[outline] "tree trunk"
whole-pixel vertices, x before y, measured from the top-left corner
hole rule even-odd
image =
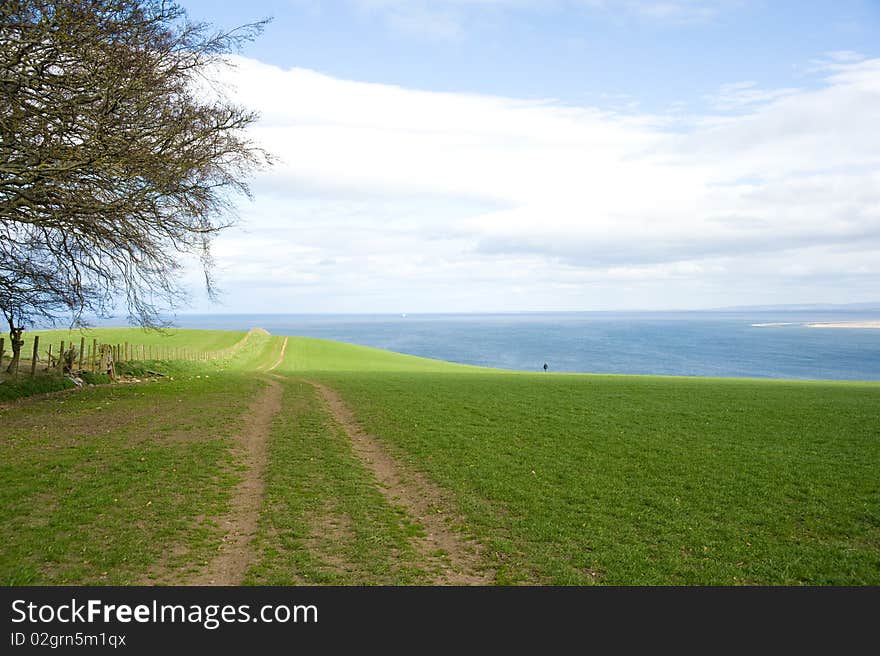
[[[9,331],[12,353],[12,358],[6,370],[7,373],[11,374],[17,372],[19,364],[21,349],[24,342],[21,338],[23,331],[23,327],[18,327],[10,326],[10,333]]]

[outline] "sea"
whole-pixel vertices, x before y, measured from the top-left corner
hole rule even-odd
[[[413,355],[473,365],[524,371],[542,371],[545,362],[550,372],[568,372],[764,378],[777,379],[880,380],[880,329],[814,328],[803,325],[810,322],[880,321],[880,309],[867,310],[787,311],[613,312],[542,312],[479,314],[387,314],[365,315],[243,314],[177,315],[174,324],[184,328],[245,330],[259,326],[276,335],[315,337],[359,344]]]

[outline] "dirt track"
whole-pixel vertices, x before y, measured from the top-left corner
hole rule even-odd
[[[379,482],[380,490],[391,504],[403,508],[412,519],[425,528],[426,534],[414,540],[415,549],[423,556],[428,569],[434,573],[435,579],[432,583],[439,585],[489,585],[493,579],[493,573],[481,566],[480,546],[455,529],[454,525],[459,519],[450,512],[442,493],[421,475],[407,470],[390,455],[377,439],[363,431],[356,421],[353,414],[334,390],[320,383],[308,381],[317,389],[335,419],[344,429],[351,440],[354,453]]]
[[[225,532],[220,549],[214,559],[208,563],[205,569],[183,584],[189,585],[240,585],[247,569],[255,560],[252,544],[252,539],[256,531],[262,501],[264,486],[263,476],[266,464],[267,444],[272,419],[277,412],[281,410],[283,389],[280,383],[269,377],[265,377],[266,386],[254,401],[247,412],[245,426],[239,436],[238,446],[241,450],[244,469],[241,481],[233,492],[230,512],[218,522]]]

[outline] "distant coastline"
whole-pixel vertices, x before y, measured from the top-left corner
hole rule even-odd
[[[853,321],[849,322],[814,322],[803,324],[808,327],[815,328],[841,328],[880,329],[880,321]]]
[[[272,314],[180,315],[175,322],[177,328],[244,331],[259,325],[274,335],[310,337],[355,344],[449,362],[522,371],[538,371],[546,361],[551,372],[828,380],[880,381],[880,333],[879,329],[821,330],[807,329],[807,323],[847,324],[851,326],[880,323],[880,303],[865,310],[754,311],[744,312],[597,312],[449,314],[384,314]],[[757,323],[768,327],[750,327]]]
[[[764,327],[797,326],[803,326],[813,328],[863,329],[880,329],[880,320],[870,320],[868,321],[849,321],[827,322],[780,322],[752,323],[751,327]]]

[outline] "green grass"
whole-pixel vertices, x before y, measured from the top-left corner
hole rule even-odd
[[[149,375],[150,371],[178,377],[193,377],[214,374],[220,375],[239,374],[252,374],[260,368],[264,369],[276,362],[284,337],[272,336],[262,331],[251,331],[246,342],[237,342],[230,348],[222,352],[222,356],[211,360],[152,360],[117,363],[117,372],[137,376]],[[190,348],[184,343],[181,348]]]
[[[206,331],[191,331],[193,342],[177,337],[177,346],[193,349],[236,346],[223,358],[204,362],[164,361],[120,364],[119,373],[141,376],[148,369],[166,374],[164,379],[132,385],[89,387],[66,396],[23,400],[0,409],[3,432],[0,442],[0,525],[5,533],[0,545],[0,582],[8,584],[124,584],[155,581],[174,582],[207,561],[220,543],[223,533],[216,521],[226,512],[239,467],[233,436],[241,430],[246,410],[263,382],[251,372],[276,360],[282,339],[257,330],[240,346],[243,333],[211,335]],[[17,393],[50,391],[43,384],[50,380],[70,381],[60,376],[19,377]],[[123,337],[126,331],[94,330],[99,340],[109,341]],[[87,375],[88,382],[107,383],[107,377]]]
[[[657,377],[526,374],[480,369],[321,340],[291,338],[279,373],[284,374],[284,406],[272,425],[263,505],[255,545],[259,557],[247,573],[246,583],[392,584],[425,582],[427,575],[409,543],[418,528],[387,502],[305,379],[323,380],[341,393],[364,426],[397,457],[447,491],[471,533],[481,541],[499,583],[606,584],[880,584],[880,384]],[[283,338],[255,331],[242,346],[240,333],[178,332],[178,347],[228,349],[223,358],[206,362],[170,361],[126,364],[135,375],[147,368],[167,374],[158,382],[93,388],[0,406],[4,431],[0,438],[0,526],[0,581],[13,584],[175,582],[209,558],[223,537],[219,525],[237,478],[236,434],[252,399],[263,383],[257,371],[275,363]]]
[[[430,372],[486,372],[488,369],[401,354],[363,346],[303,337],[293,337],[289,339],[284,362],[280,369],[284,371],[298,372],[333,371],[362,371],[385,372],[416,371],[425,373]]]
[[[93,328],[80,330],[59,329],[55,330],[26,331],[23,336],[25,343],[22,352],[29,359],[32,352],[34,336],[39,336],[41,352],[51,343],[55,352],[63,339],[68,346],[71,342],[78,347],[81,339],[84,338],[89,346],[95,338],[101,343],[116,344],[149,345],[173,348],[186,348],[196,351],[216,351],[231,347],[243,339],[247,333],[243,331],[215,331],[209,330],[171,329],[159,331],[136,328]],[[9,358],[8,334],[6,352]]]
[[[404,460],[456,494],[460,508],[495,560],[500,582],[643,584],[879,584],[880,572],[880,384],[774,382],[621,376],[366,374],[327,374],[321,377],[342,392],[367,429],[387,442]]]
[[[184,349],[196,354],[209,353],[222,355],[221,359],[212,361],[210,368],[217,370],[225,369],[250,370],[256,348],[265,348],[273,338],[263,331],[255,330],[249,333],[234,331],[183,330],[149,331],[137,328],[96,328],[85,330],[47,330],[24,333],[18,377],[5,374],[5,367],[12,355],[7,334],[3,360],[0,367],[0,401],[10,400],[40,393],[73,387],[73,382],[46,370],[48,347],[58,354],[62,340],[66,347],[72,344],[78,348],[83,337],[88,349],[94,339],[103,344],[129,344],[133,346],[150,346],[168,349]],[[137,363],[118,363],[118,372],[144,376],[146,370],[199,371],[205,369],[205,362],[192,366],[182,361],[168,361],[150,360]],[[38,335],[40,339],[37,374],[32,380],[30,374],[34,340]],[[107,382],[104,377],[92,375],[89,371],[83,379],[90,383]],[[132,349],[133,358],[137,359],[136,351]],[[152,353],[158,357],[158,348]]]
[[[4,536],[0,544],[0,582],[7,584],[129,584],[150,581],[151,571],[166,576],[205,561],[216,549],[223,534],[215,522],[227,509],[230,492],[237,476],[231,437],[260,382],[252,377],[231,376],[88,388],[66,396],[23,402],[0,410],[0,421],[4,427],[0,448],[0,519]]]
[[[1,376],[0,381],[0,402],[51,392],[74,388],[76,384],[68,378],[55,375],[40,375],[32,377],[23,373],[18,376]]]
[[[346,584],[410,584],[423,582],[423,575],[408,539],[417,530],[400,511],[389,506],[373,480],[353,454],[350,443],[321,407],[311,386],[300,382],[285,381],[284,411],[277,416],[270,441],[264,505],[256,544],[260,557],[248,574],[246,583],[257,585]]]

